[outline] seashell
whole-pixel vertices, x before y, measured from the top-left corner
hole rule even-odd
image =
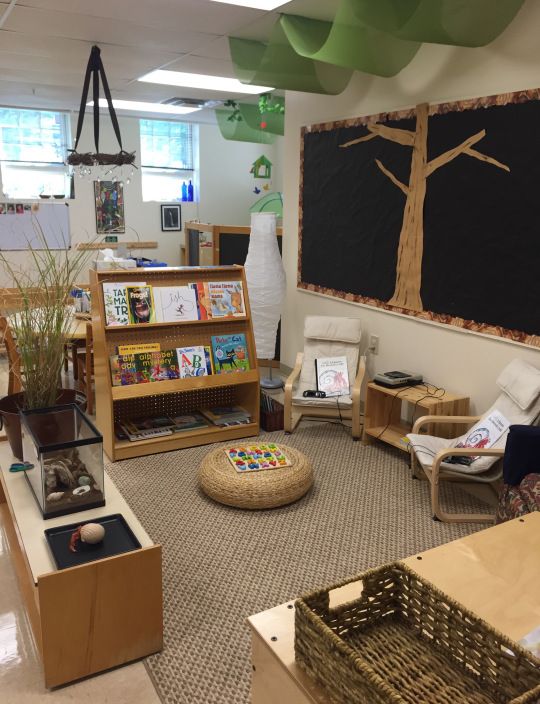
[[[63,497],[65,492],[52,492],[47,496],[47,500],[53,502],[58,501]]]
[[[80,530],[80,537],[81,541],[90,544],[95,544],[102,541],[104,537],[105,533],[105,529],[103,525],[95,523],[89,523],[82,526]]]
[[[74,489],[73,490],[73,495],[78,496],[83,495],[88,492],[90,491],[90,486],[86,485],[84,486],[80,486]]]

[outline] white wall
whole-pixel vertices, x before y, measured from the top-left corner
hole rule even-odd
[[[441,102],[536,87],[540,84],[538,30],[540,26],[540,3],[527,0],[510,27],[494,42],[486,48],[469,49],[431,45],[424,45],[408,67],[396,77],[387,80],[355,73],[348,87],[340,96],[325,96],[288,92],[286,96],[286,123],[282,166],[284,185],[284,259],[288,283],[286,312],[283,317],[282,360],[288,367],[293,365],[296,352],[302,348],[303,318],[309,314],[360,317],[363,322],[365,349],[371,333],[380,337],[380,353],[368,360],[369,377],[375,372],[403,369],[422,373],[428,381],[453,391],[471,395],[473,410],[484,410],[497,396],[495,381],[501,369],[516,356],[540,367],[540,351],[532,348],[429,323],[356,304],[350,304],[297,289],[300,126],[410,107],[424,101]],[[539,302],[524,301],[524,305],[537,305]]]
[[[273,164],[272,188],[281,188],[279,137],[273,146],[224,140],[216,123],[204,123],[199,125],[199,148],[200,202],[182,203],[182,223],[193,220],[219,224],[248,225],[250,220],[249,209],[261,196],[253,193],[255,181],[250,171],[253,162],[264,153]],[[133,250],[133,255],[159,259],[171,265],[180,265],[180,244],[184,242],[184,232],[162,232],[160,202],[142,202],[140,169],[135,169],[130,184],[124,186],[126,234],[119,236],[119,241],[149,240],[158,242],[158,249]],[[75,176],[75,199],[70,202],[70,216],[72,243],[84,241],[97,241],[93,181]],[[140,165],[140,144],[137,117],[119,117],[120,128],[124,148],[129,151],[135,150],[137,154],[136,164]],[[100,122],[100,151],[115,153],[119,149],[108,115],[102,115]],[[78,152],[94,151],[92,114],[87,113],[80,144]],[[9,252],[9,261],[22,266],[28,259],[24,252]],[[7,276],[0,269],[0,286],[13,286]],[[72,134],[75,135],[76,116],[72,116]],[[79,280],[86,281],[86,275]]]

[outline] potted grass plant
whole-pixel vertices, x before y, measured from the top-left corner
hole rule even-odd
[[[85,404],[85,395],[71,389],[61,389],[61,373],[64,360],[64,350],[73,322],[74,312],[73,307],[68,305],[69,295],[88,262],[89,252],[84,250],[51,250],[43,233],[36,221],[35,226],[38,237],[38,247],[28,247],[25,264],[19,266],[10,261],[6,252],[0,250],[0,265],[11,280],[17,293],[18,303],[15,310],[8,317],[9,325],[16,340],[22,371],[21,377],[22,391],[0,399],[0,411],[13,454],[22,459],[21,435],[19,417],[19,411],[53,407],[59,404],[76,402],[80,405]]]

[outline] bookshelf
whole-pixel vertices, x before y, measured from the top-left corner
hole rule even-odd
[[[102,433],[106,454],[113,461],[205,444],[232,440],[259,434],[259,379],[248,294],[243,267],[234,266],[193,267],[139,268],[131,270],[91,271],[92,303],[92,318],[94,342],[94,370],[96,393],[96,423]],[[242,281],[246,315],[242,317],[190,321],[111,326],[106,326],[102,283],[107,282],[144,282],[151,287],[180,286],[199,281]],[[250,367],[248,371],[120,386],[112,386],[109,360],[119,346],[159,342],[162,350],[195,345],[210,345],[212,335],[225,335],[243,333],[246,338]],[[201,408],[216,405],[240,405],[250,412],[253,422],[239,426],[198,428],[163,436],[134,441],[117,439],[114,430],[115,422],[147,416],[188,414]]]

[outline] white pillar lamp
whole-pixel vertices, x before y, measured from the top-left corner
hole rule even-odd
[[[249,246],[245,264],[245,271],[251,309],[257,358],[266,360],[273,360],[275,354],[276,334],[285,297],[285,274],[278,246],[276,231],[276,213],[268,212],[251,213],[251,229]],[[284,385],[280,379],[272,379],[272,366],[270,366],[270,378],[263,378],[260,385],[264,388],[279,388]]]

